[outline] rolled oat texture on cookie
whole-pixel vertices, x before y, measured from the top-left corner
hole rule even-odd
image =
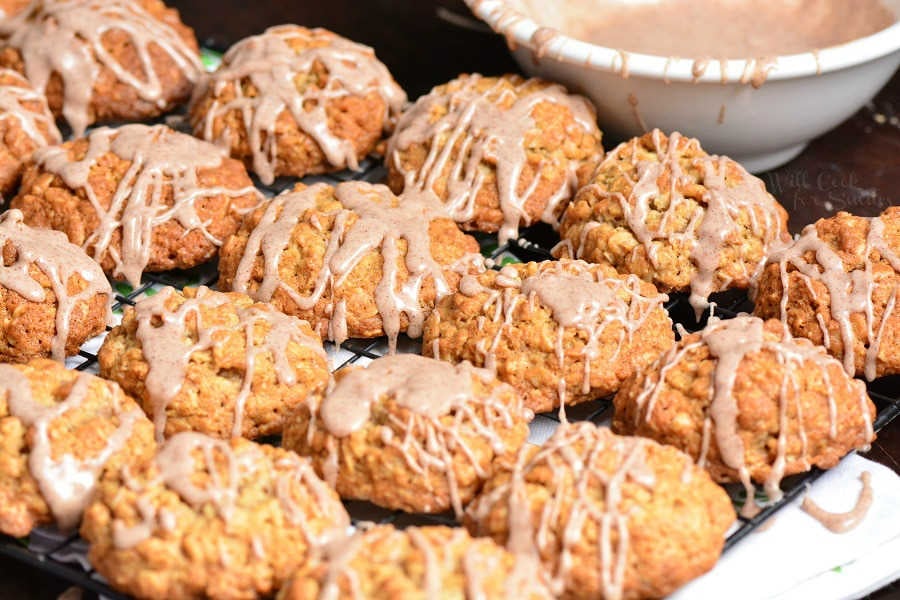
[[[630,379],[614,398],[613,430],[619,433],[645,436],[683,450],[720,482],[741,482],[748,492],[743,512],[750,517],[758,511],[754,498],[754,482],[762,483],[771,501],[781,499],[780,482],[785,476],[808,471],[814,466],[825,469],[834,467],[847,452],[865,447],[876,439],[872,428],[876,412],[863,382],[847,376],[838,360],[828,355],[824,349],[803,338],[792,338],[778,321],[744,315],[722,321],[713,317],[704,329],[683,338],[667,353]]]
[[[43,0],[31,4],[12,18],[0,20],[0,67],[11,68],[23,74],[36,89],[46,94],[50,108],[56,116],[64,118],[76,137],[83,135],[90,124],[114,121],[141,121],[162,115],[188,99],[194,83],[200,79],[203,70],[194,31],[181,22],[178,12],[158,0]]]
[[[79,532],[89,544],[88,561],[115,589],[139,599],[270,598],[297,568],[305,564],[323,545],[346,534],[351,521],[335,492],[316,476],[310,464],[290,451],[237,438],[226,441],[191,432],[180,433],[167,440],[156,455],[132,462],[99,486]]]
[[[204,287],[178,290],[168,287],[125,308],[122,323],[107,335],[98,354],[100,375],[118,383],[139,402],[155,424],[158,441],[181,431],[197,431],[219,438],[242,437],[253,439],[281,434],[287,415],[299,405],[321,398],[330,380],[329,363],[320,338],[305,321],[283,314],[270,305],[256,302],[244,294],[217,292]]]
[[[226,148],[232,157],[240,159],[266,184],[271,184],[277,175],[299,177],[349,168],[358,170],[360,161],[373,151],[383,134],[392,130],[397,117],[406,104],[406,95],[370,48],[353,42],[324,29],[310,29],[294,25],[269,27],[264,33],[241,40],[226,53],[219,68],[197,88],[191,104],[190,116],[195,135]]]
[[[364,368],[345,368],[336,373],[334,385],[321,401],[314,399],[298,408],[287,421],[283,443],[287,447],[311,459],[317,470],[344,498],[367,500],[384,507],[418,513],[440,513],[452,510],[458,515],[492,473],[495,459],[515,453],[528,439],[528,423],[534,416],[511,387],[498,381],[492,373],[465,363],[455,365],[411,354],[400,354],[377,359]]]
[[[603,154],[594,108],[586,98],[568,93],[560,84],[510,75],[491,78],[472,73],[438,86],[415,102],[401,117],[387,148],[388,183],[395,192],[406,190],[432,191],[441,199],[450,215],[467,230],[499,233],[500,243],[518,237],[518,228],[542,221],[555,225],[580,184],[585,182]]]
[[[46,359],[35,359],[20,365],[0,364],[0,533],[16,537],[26,537],[36,526],[53,524],[63,532],[72,532],[78,525],[87,506],[96,490],[126,463],[153,456],[156,450],[151,424],[134,401],[117,385],[90,374],[65,369],[60,363]]]
[[[843,212],[806,227],[797,240],[772,253],[759,280],[752,290],[755,302],[754,313],[761,318],[779,318],[793,335],[806,338],[827,348],[830,353],[842,361],[848,373],[868,379],[900,373],[900,207],[894,206],[873,218],[859,217]]]
[[[214,258],[225,238],[237,230],[245,214],[260,204],[261,197],[240,162],[229,158],[218,147],[161,125],[130,124],[115,128],[96,128],[83,137],[37,151],[25,172],[19,194],[12,200],[11,207],[21,210],[28,225],[64,231],[71,242],[82,247],[113,277],[126,280],[134,287],[139,286],[143,272],[157,272],[195,267]]]

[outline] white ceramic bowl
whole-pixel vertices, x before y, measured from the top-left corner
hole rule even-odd
[[[692,72],[694,61],[627,52],[627,73],[623,72],[623,52],[558,34],[542,45],[535,43],[552,23],[555,2],[540,2],[542,13],[549,15],[546,23],[537,23],[517,10],[519,0],[465,0],[474,13],[496,31],[505,35],[521,68],[530,75],[556,81],[591,98],[597,107],[600,126],[614,138],[627,139],[655,126],[667,132],[676,130],[699,139],[707,151],[730,156],[752,171],[763,171],[780,165],[797,156],[810,141],[850,117],[882,88],[900,64],[900,21],[875,34],[816,52],[777,57],[764,84],[757,88],[739,81],[755,67],[744,60],[726,60],[724,78],[719,61],[711,61],[703,74],[696,78]],[[900,0],[884,0],[885,5],[900,17]],[[535,60],[535,50],[543,50],[542,58]]]

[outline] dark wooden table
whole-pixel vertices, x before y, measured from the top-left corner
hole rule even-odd
[[[168,3],[181,10],[184,21],[194,27],[201,42],[222,49],[241,38],[261,31],[268,26],[288,22],[329,28],[347,37],[372,46],[413,99],[432,87],[465,71],[497,74],[517,70],[500,38],[450,23],[456,15],[470,16],[461,0],[330,0],[323,2],[290,2],[275,0],[193,0]],[[791,229],[797,231],[807,224],[841,209],[865,216],[876,215],[890,205],[900,204],[900,77],[898,73],[872,103],[842,125],[813,142],[803,154],[789,164],[763,175],[768,186],[791,213]],[[0,558],[0,599],[55,599],[66,587],[18,564]],[[900,472],[900,418],[883,431],[867,456]],[[878,600],[900,599],[900,583],[896,582],[869,597]]]

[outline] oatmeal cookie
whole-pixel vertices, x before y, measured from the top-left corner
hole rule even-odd
[[[780,318],[793,335],[807,338],[817,344],[825,346],[832,355],[842,359],[846,372],[870,379],[900,373],[900,207],[893,206],[874,218],[859,217],[843,212],[806,227],[796,241],[772,253],[753,292],[755,303],[754,313],[763,318]]]
[[[552,588],[557,597],[576,599],[619,598],[627,600],[664,597],[712,568],[722,551],[726,533],[736,517],[729,496],[679,450],[643,438],[621,437],[587,422],[561,425],[541,447],[526,446],[505,470],[501,468],[467,510],[465,522],[472,535],[490,537],[518,554],[538,556],[550,574]]]
[[[240,436],[250,439],[281,434],[286,415],[299,404],[321,398],[330,378],[328,362],[321,340],[303,320],[282,314],[268,304],[256,303],[244,294],[215,292],[206,288],[186,288],[181,292],[169,287],[126,308],[122,324],[109,332],[98,355],[101,376],[117,382],[140,403],[155,423],[158,439],[182,431],[196,431],[220,438]]]
[[[88,560],[113,588],[140,599],[263,598],[272,596],[287,580],[292,572],[306,563],[316,548],[333,538],[345,535],[351,521],[335,493],[315,475],[308,462],[285,450],[236,438],[229,442],[186,431],[169,438],[156,455],[127,465],[114,477],[100,484],[94,499],[86,511],[80,532],[89,544]]]
[[[81,246],[113,277],[125,279],[135,287],[140,283],[142,273],[192,268],[215,257],[223,240],[238,229],[244,214],[259,204],[259,194],[240,162],[226,157],[220,148],[160,125],[152,126],[134,124],[115,128],[97,128],[85,137],[37,151],[23,178],[21,189],[10,205],[22,211],[28,225],[64,231],[71,242]]]
[[[358,532],[327,549],[323,560],[309,562],[298,570],[279,594],[278,600],[315,600],[325,597],[335,600],[349,600],[359,598],[389,598],[393,600],[421,600],[425,598],[535,600],[553,598],[543,580],[540,569],[535,569],[533,562],[508,552],[488,538],[471,538],[464,529],[439,526],[411,527],[401,531],[387,524]]]
[[[768,252],[777,243],[788,240],[786,211],[766,190],[763,182],[745,171],[739,164],[726,157],[707,155],[697,140],[674,133],[669,136],[655,130],[622,144],[610,152],[596,170],[589,184],[581,188],[561,219],[560,232],[563,242],[557,249],[557,254],[612,265],[621,273],[630,273],[652,282],[663,292],[690,291],[691,304],[699,314],[708,307],[708,298],[711,293],[728,289],[746,289],[761,272]]]
[[[423,340],[423,354],[454,362],[465,360],[495,371],[499,379],[513,386],[533,411],[542,412],[611,395],[634,370],[650,363],[674,343],[672,323],[663,307],[666,296],[657,292],[653,285],[633,275],[621,276],[609,265],[593,265],[580,261],[563,260],[505,266],[502,270],[464,277],[458,292],[442,299],[426,322]]]
[[[463,273],[484,270],[477,240],[461,232],[453,221],[445,216],[438,201],[427,193],[398,199],[384,186],[354,181],[332,186],[323,183],[307,186],[300,184],[249,215],[238,232],[225,242],[219,264],[219,288],[242,292],[310,322],[323,338],[340,343],[348,337],[370,338],[387,334],[392,347],[401,331],[418,338],[424,321],[437,299],[454,291]]]
[[[453,509],[458,515],[491,474],[493,459],[514,453],[528,438],[528,422],[534,417],[511,387],[496,380],[493,374],[465,363],[454,365],[411,354],[400,354],[377,359],[364,368],[347,368],[337,372],[335,385],[320,403],[310,402],[299,407],[286,424],[283,444],[300,454],[311,457],[316,468],[343,498],[368,500],[380,506],[420,513],[438,513]]]
[[[82,136],[89,125],[99,122],[144,120],[161,115],[188,99],[194,83],[201,77],[203,70],[193,30],[182,23],[178,13],[159,0],[43,0],[31,4],[12,18],[0,20],[0,67],[11,68],[25,75],[36,89],[46,94],[50,109],[66,120],[76,136]]]
[[[134,401],[123,393],[119,386],[89,374],[65,369],[60,363],[46,359],[35,359],[23,365],[0,364],[0,510],[0,533],[18,537],[26,536],[35,526],[53,523],[62,531],[70,531],[76,527],[95,490],[112,472],[128,462],[153,455],[156,448],[151,424]]]
[[[808,340],[789,336],[777,320],[766,321],[746,315],[726,320],[711,319],[706,329],[686,336],[666,354],[627,381],[615,398],[614,432],[641,435],[683,450],[720,482],[742,482],[748,493],[743,513],[751,517],[756,511],[753,482],[763,483],[770,500],[781,498],[780,483],[783,477],[813,468],[832,468],[849,451],[866,446],[875,439],[872,423],[876,412],[863,383],[846,375],[838,361]]]
[[[0,68],[0,195],[7,196],[16,191],[26,162],[37,148],[62,142],[62,138],[43,94],[34,90],[26,79],[15,71]]]
[[[112,290],[101,268],[80,248],[69,242],[64,234],[50,230],[34,228],[25,225],[21,211],[13,209],[0,215],[0,247],[3,253],[0,274],[0,362],[24,362],[37,357],[52,357],[58,361],[77,354],[82,343],[104,331],[107,321]]]
[[[569,94],[562,86],[537,79],[523,79],[517,76],[486,77],[467,74],[433,89],[402,115],[387,150],[388,182],[395,192],[408,189],[431,190],[439,196],[452,216],[464,229],[499,233],[501,243],[518,235],[518,228],[542,221],[555,224],[580,182],[585,182],[602,156],[601,135],[592,105],[583,97]]]
[[[267,29],[263,34],[241,40],[226,53],[219,68],[196,91],[189,111],[195,135],[226,148],[232,157],[240,159],[266,184],[271,184],[276,176],[287,175],[297,177],[349,168],[357,170],[359,161],[372,152],[384,133],[392,129],[397,116],[406,103],[406,95],[370,48],[353,42],[324,29],[310,29],[294,25],[283,25]]]

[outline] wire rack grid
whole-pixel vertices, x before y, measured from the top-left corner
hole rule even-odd
[[[26,539],[19,540],[0,535],[0,556],[9,557],[98,597],[119,600],[128,598],[109,587],[86,560],[87,544],[76,534],[64,535],[51,528],[39,528]],[[557,239],[549,227],[540,225],[524,230],[520,238],[499,246],[494,237],[478,236],[484,254],[497,269],[509,262],[551,260],[550,249]],[[215,286],[217,275],[214,265],[189,271],[145,275],[139,288],[118,284],[112,313],[120,318],[123,307],[132,305],[141,297],[155,292],[165,286],[180,288],[190,285]],[[726,551],[758,527],[777,511],[798,497],[822,472],[816,468],[808,473],[788,478],[783,482],[784,498],[768,506],[752,519],[740,518],[726,540]],[[370,521],[400,526],[430,524],[456,525],[452,515],[414,515],[380,508],[366,502],[348,501],[346,505],[354,521]],[[352,364],[365,364],[388,353],[384,338],[371,340],[348,340],[339,348],[326,344],[334,372]],[[879,411],[874,427],[878,431],[900,414],[897,378],[870,383],[869,392]],[[587,420],[601,425],[609,423],[612,404],[608,398],[566,408],[569,420]],[[360,172],[344,172],[334,175],[305,178],[304,183],[323,181],[333,184],[348,180],[383,181],[384,169],[373,160],[362,163]],[[706,316],[698,324],[684,295],[673,295],[665,306],[674,322],[691,333],[705,326]],[[744,293],[723,293],[718,299],[716,315],[722,318],[733,317],[752,308]],[[78,355],[67,360],[67,366],[79,370],[96,371],[97,353],[105,334],[86,343]],[[556,412],[538,415],[532,425],[530,441],[536,444],[547,438],[560,421]],[[292,181],[280,180],[271,186],[258,186],[267,195],[277,194],[292,186]],[[401,336],[397,351],[419,353],[420,344]],[[736,506],[743,502],[742,491],[737,486],[727,486]]]

